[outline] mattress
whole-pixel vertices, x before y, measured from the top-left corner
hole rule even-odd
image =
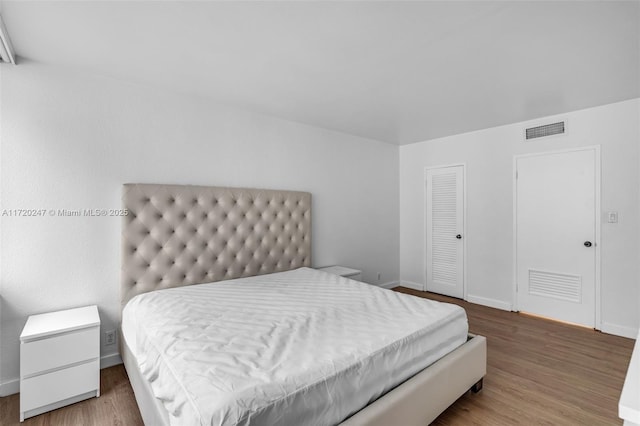
[[[464,343],[468,332],[466,312],[458,306],[427,300],[383,289],[310,268],[301,268],[292,271],[156,291],[136,296],[124,307],[122,328],[125,339],[137,361],[141,373],[168,413],[170,423],[175,425],[296,424],[332,425],[338,423]]]

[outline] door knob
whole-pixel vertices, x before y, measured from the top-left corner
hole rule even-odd
[[[462,238],[461,234],[457,234],[456,237],[457,239],[461,239]]]
[[[589,241],[585,241],[584,244],[585,247],[591,247],[592,245],[593,244]]]

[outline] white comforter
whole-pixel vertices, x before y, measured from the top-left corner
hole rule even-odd
[[[301,268],[294,271],[151,292],[134,297],[123,310],[124,337],[137,359],[141,372],[169,413],[170,422],[175,425],[229,425],[233,424],[328,425],[338,423],[384,393],[465,342],[468,329],[466,315],[462,308],[405,295],[308,268]]]

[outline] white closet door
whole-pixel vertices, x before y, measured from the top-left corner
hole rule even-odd
[[[464,246],[463,242],[464,234],[464,165],[431,169],[427,170],[426,179],[426,238],[427,244],[426,253],[427,257],[426,264],[426,290],[437,293],[459,298],[463,298],[464,292]]]
[[[517,302],[519,310],[591,327],[595,327],[596,215],[596,201],[597,165],[595,148],[524,156],[516,159],[517,171],[516,221],[517,225],[516,241],[517,283]]]

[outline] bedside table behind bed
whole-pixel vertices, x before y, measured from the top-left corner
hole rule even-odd
[[[359,270],[346,267],[342,266],[334,265],[336,266],[330,266],[321,268],[317,268],[318,270],[330,273],[358,281],[362,281],[362,272]]]

